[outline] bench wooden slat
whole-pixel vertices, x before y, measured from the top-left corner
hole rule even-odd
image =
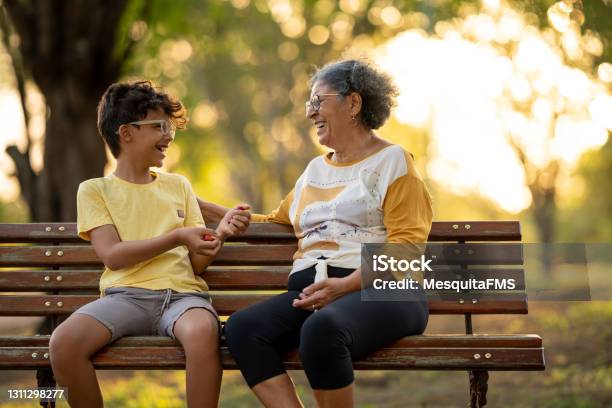
[[[80,307],[99,298],[97,295],[39,295],[21,296],[8,295],[4,296],[0,296],[0,315],[9,316],[34,316],[63,315],[72,313]],[[223,315],[227,315],[263,300],[267,299],[270,295],[249,294],[247,295],[231,295],[215,296],[213,304],[218,313]]]
[[[0,266],[37,266],[60,265],[100,265],[101,263],[92,246],[88,245],[63,245],[61,246],[0,246]],[[221,265],[289,265],[292,261],[292,257],[298,247],[294,244],[286,245],[270,245],[262,246],[248,245],[224,246],[215,259],[214,264]]]
[[[98,291],[99,285],[99,280],[102,273],[102,269],[91,269],[89,270],[10,270],[0,271],[0,291],[37,291],[66,290],[72,291],[93,290]]]
[[[431,335],[425,334],[404,337],[385,348],[446,347],[463,348],[467,347],[516,348],[535,348],[542,347],[542,340],[540,336],[533,334],[510,335],[502,334],[498,335],[480,334],[465,335],[461,334],[441,334]],[[180,346],[179,342],[169,337],[155,336],[128,336],[115,341],[111,346],[130,347],[175,347]],[[50,335],[37,335],[35,336],[0,336],[0,347],[48,347]]]
[[[69,291],[93,291],[98,292],[101,269],[77,270],[14,270],[0,271],[0,291],[50,291],[54,290]],[[216,268],[212,267],[203,275],[211,290],[244,290],[248,289],[263,290],[285,290],[289,272],[289,267],[278,267],[274,269],[259,269],[253,268],[241,269]],[[491,278],[498,278],[515,279],[516,290],[525,290],[524,269],[461,269],[437,270],[427,273],[426,277],[438,280],[468,280],[474,278],[480,280]]]
[[[520,225],[518,221],[438,221],[433,223],[428,241],[521,241]],[[28,224],[0,224],[0,242],[16,243],[21,242],[82,242],[76,233],[76,223],[32,223]],[[291,227],[283,225],[268,223],[252,223],[248,231],[236,240],[257,242],[258,241],[277,240],[295,241]]]
[[[524,292],[497,293],[493,294],[481,291],[477,291],[470,293],[452,293],[444,294],[444,300],[438,300],[436,295],[429,300],[430,314],[461,314],[465,313],[484,314],[522,314],[527,313],[527,298]],[[97,295],[2,295],[0,299],[0,316],[38,316],[70,314],[83,305],[97,299]],[[213,305],[219,314],[227,315],[268,298],[273,295],[259,294],[225,294],[221,293],[212,293],[213,299]]]
[[[462,264],[477,265],[519,265],[523,263],[522,244],[506,243],[435,244],[427,245],[426,257],[435,259],[435,265],[458,265]],[[77,265],[100,265],[101,263],[91,245],[64,245],[60,246],[0,246],[0,267],[22,266]],[[215,259],[213,265],[242,265],[246,266],[267,265],[290,265],[297,246],[293,244],[285,245],[227,245],[222,248]]]
[[[376,351],[362,361],[356,363],[355,367],[362,370],[412,370],[419,369],[428,370],[432,369],[439,370],[460,370],[473,369],[519,371],[543,370],[543,349],[519,348],[471,348],[413,348],[391,349],[384,348]],[[490,352],[491,358],[482,357]],[[480,355],[478,359],[473,356]]]
[[[99,280],[102,274],[102,269],[74,270],[16,270],[0,271],[0,291],[48,291],[52,290],[73,291],[81,291],[85,290],[98,292],[99,286]],[[244,290],[248,289],[267,290],[281,290],[286,289],[289,267],[279,267],[275,269],[258,269],[252,268],[237,270],[210,267],[205,273],[204,277],[211,290]]]
[[[454,370],[479,369],[494,370],[544,370],[543,348],[500,348],[475,346],[463,348],[455,347],[419,347],[383,348],[354,363],[354,368],[361,370],[413,370],[417,369]],[[111,346],[100,350],[92,359],[95,367],[99,369],[183,369],[185,365],[184,351],[180,346],[166,347],[131,347]],[[44,357],[49,348],[43,347],[19,347],[17,348],[0,348],[0,369],[30,369],[50,366],[49,359]],[[296,350],[285,354],[283,361],[286,369],[303,369]],[[237,369],[236,364],[226,347],[221,347],[223,369]],[[487,353],[491,354],[489,358],[484,357]]]

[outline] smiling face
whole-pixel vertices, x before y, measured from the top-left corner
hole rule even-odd
[[[173,133],[163,134],[161,125],[158,123],[151,124],[131,125],[124,125],[128,128],[122,138],[122,152],[132,163],[136,163],[141,167],[161,167],[166,156],[165,152],[174,138]],[[156,110],[150,110],[142,121],[159,120],[164,120],[169,121],[168,115],[160,109]]]
[[[350,106],[350,98],[334,95],[325,96],[325,94],[336,94],[336,91],[323,82],[318,81],[313,84],[310,96],[311,100],[319,94],[320,106],[317,112],[312,106],[308,106],[306,114],[308,118],[312,121],[316,129],[319,143],[335,150],[342,146],[345,142],[345,136],[352,126],[353,127]]]

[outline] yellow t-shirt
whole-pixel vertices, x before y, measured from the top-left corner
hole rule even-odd
[[[86,240],[90,240],[89,232],[96,227],[110,224],[114,225],[122,241],[151,239],[181,227],[205,225],[194,193],[187,179],[179,175],[156,172],[150,172],[155,178],[153,182],[146,184],[134,184],[112,175],[105,177],[86,180],[80,184],[77,195],[77,205],[78,211],[77,224],[79,236]],[[208,291],[207,283],[199,276],[195,275],[185,246],[180,246],[153,258],[124,269],[114,270],[106,268],[100,280],[100,291],[110,287],[126,286],[157,290],[170,288],[178,292]]]

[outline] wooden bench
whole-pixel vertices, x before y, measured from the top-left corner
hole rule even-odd
[[[475,334],[472,324],[472,314],[526,314],[528,310],[522,256],[520,225],[515,221],[492,222],[463,222],[434,222],[429,239],[427,253],[443,258],[446,266],[435,272],[453,279],[488,278],[502,275],[516,279],[516,290],[501,293],[477,291],[432,296],[429,300],[431,315],[461,315],[465,322],[465,334],[431,334],[407,337],[354,363],[356,370],[461,370],[469,372],[470,406],[479,407],[486,405],[488,372],[500,370],[541,370],[545,369],[542,339],[536,334]],[[102,266],[91,246],[77,237],[75,223],[43,223],[39,224],[0,224],[0,316],[51,316],[56,326],[60,316],[70,314],[79,307],[96,299]],[[205,276],[210,287],[214,305],[221,315],[226,315],[272,296],[273,291],[284,291],[296,242],[292,229],[281,225],[255,223],[237,240],[226,244]],[[168,337],[130,337],[121,339],[97,353],[92,360],[97,369],[184,369],[184,354],[179,344]],[[21,336],[0,336],[0,370],[37,370],[38,386],[54,386],[48,355],[49,335]],[[302,369],[297,352],[290,352],[285,357],[286,369]],[[224,369],[237,369],[236,365],[226,347],[221,348]]]

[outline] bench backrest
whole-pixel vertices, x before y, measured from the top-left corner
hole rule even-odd
[[[77,237],[75,223],[35,223],[29,224],[0,224],[0,315],[9,316],[46,315],[55,316],[71,313],[82,305],[98,297],[98,282],[103,268],[91,245]],[[458,293],[449,291],[442,296],[430,296],[430,314],[466,314],[466,330],[471,334],[471,314],[492,314],[527,313],[527,308],[520,226],[518,221],[501,221],[481,222],[462,221],[458,222],[434,222],[428,241],[427,253],[444,259],[444,266],[436,269],[437,279],[455,279],[459,280],[495,278],[501,276],[515,279],[516,287],[511,291],[469,291]],[[290,227],[275,224],[254,223],[244,235],[227,243],[204,276],[211,290],[214,305],[221,315],[227,315],[285,289],[288,274],[297,243]]]

